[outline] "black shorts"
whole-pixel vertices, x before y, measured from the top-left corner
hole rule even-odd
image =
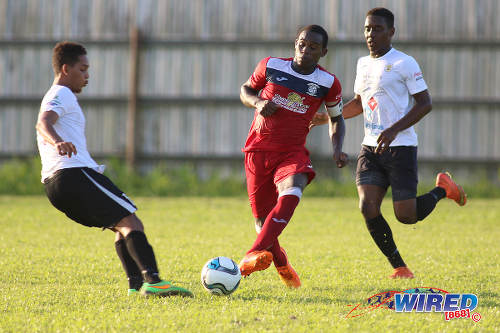
[[[64,213],[71,219],[83,225],[90,227],[97,227],[110,228],[116,225],[119,221],[135,212],[137,209],[133,202],[105,176],[97,172],[90,168],[84,167],[80,168],[68,168],[59,170],[53,175],[44,181],[45,190],[48,197],[53,206]]]
[[[415,198],[417,193],[418,176],[417,171],[417,147],[413,146],[403,146],[389,147],[383,154],[375,154],[375,147],[367,146],[363,145],[358,157],[356,175],[356,185],[376,185],[386,189],[391,185],[393,202]]]

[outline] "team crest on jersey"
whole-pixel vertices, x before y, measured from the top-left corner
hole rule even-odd
[[[308,94],[312,96],[316,96],[317,92],[318,94],[318,89],[321,87],[318,84],[314,83],[309,83],[307,84],[308,88],[307,93]]]
[[[303,114],[307,112],[309,105],[303,104],[305,97],[301,97],[300,95],[295,92],[290,92],[286,98],[283,97],[278,94],[274,95],[272,99],[273,102],[283,108],[294,112]]]
[[[392,64],[389,64],[385,66],[385,70],[386,72],[390,72],[392,69]]]

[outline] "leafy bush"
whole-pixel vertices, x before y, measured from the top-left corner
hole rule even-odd
[[[205,179],[200,178],[195,165],[187,163],[179,167],[168,167],[162,163],[157,164],[151,171],[142,173],[129,171],[121,159],[112,159],[106,162],[107,168],[105,174],[121,189],[128,194],[138,196],[246,196],[245,178],[241,175],[241,170],[236,170],[232,175],[223,177],[215,171]],[[0,194],[7,195],[37,195],[44,194],[43,186],[40,180],[41,158],[23,159],[16,159],[7,161],[0,165]],[[319,171],[318,176],[308,187],[305,192],[306,196],[351,197],[357,197],[357,192],[352,175],[346,169],[339,179],[334,179],[330,177],[323,177]],[[499,181],[484,178],[472,185],[465,185],[469,198],[478,197],[487,198],[500,197],[500,188]],[[433,184],[419,184],[420,194],[433,188]],[[390,196],[390,188],[387,195]]]

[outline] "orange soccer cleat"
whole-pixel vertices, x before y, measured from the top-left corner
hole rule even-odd
[[[455,183],[452,179],[451,175],[447,172],[445,173],[438,173],[436,180],[436,186],[443,188],[446,192],[446,197],[451,199],[455,201],[458,205],[463,206],[467,203],[467,198],[466,194],[461,186]]]
[[[240,270],[242,276],[247,276],[254,272],[267,269],[270,265],[273,259],[272,253],[263,249],[262,251],[254,251],[249,253],[244,256],[239,265]]]
[[[410,279],[414,278],[414,274],[412,273],[408,267],[404,266],[396,268],[395,267],[393,274],[389,276],[389,278],[394,279]]]
[[[281,251],[285,256],[287,260],[287,264],[284,266],[276,267],[277,270],[281,280],[287,287],[294,288],[298,288],[301,286],[301,282],[299,277],[298,275],[289,261],[285,250],[281,247]]]

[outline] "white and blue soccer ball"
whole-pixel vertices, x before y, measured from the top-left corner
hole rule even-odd
[[[201,281],[206,290],[215,295],[228,295],[235,291],[238,287],[241,279],[241,273],[237,264],[229,258],[221,256],[209,260],[203,267],[201,274]]]

